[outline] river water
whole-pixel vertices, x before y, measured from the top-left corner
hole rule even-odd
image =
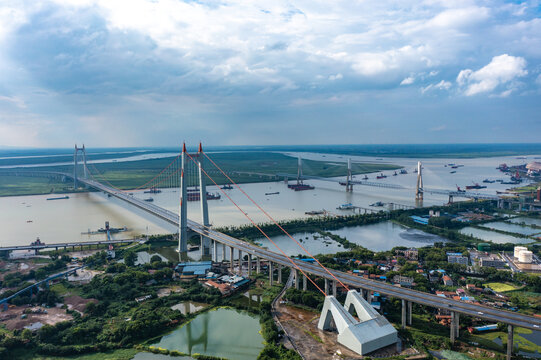
[[[127,227],[129,231],[113,234],[113,239],[130,238],[144,234],[158,234],[176,231],[172,226],[127,205],[122,202],[99,193],[69,194],[70,198],[65,200],[46,201],[47,196],[0,197],[0,208],[2,212],[0,219],[0,246],[28,244],[38,238],[47,243],[82,241],[105,239],[105,234],[85,235],[80,233],[104,227],[104,221],[109,221],[112,227]],[[381,210],[385,208],[369,206],[378,201],[415,206],[414,193],[412,189],[397,190],[363,186],[355,186],[353,193],[346,193],[344,188],[336,183],[315,180],[308,183],[317,186],[315,190],[294,192],[282,182],[242,184],[242,188],[276,220],[281,220],[306,217],[305,212],[315,210],[325,210],[332,214],[353,214],[351,210],[345,211],[336,209],[339,205],[350,203],[363,208]],[[423,173],[425,187],[454,189],[456,183],[461,186],[486,179],[507,179],[506,175],[496,170],[497,165],[504,162],[511,164],[521,164],[534,159],[516,159],[512,157],[465,159],[425,159]],[[222,194],[222,199],[209,201],[210,221],[215,226],[250,224],[249,220]],[[398,164],[405,167],[409,173],[405,175],[391,176],[395,171],[387,171],[388,179],[375,180],[375,174],[368,174],[370,180],[397,184],[412,188],[417,177],[413,172],[417,159],[379,159],[367,157],[352,157],[353,161],[363,161]],[[226,190],[226,192],[254,222],[268,222],[268,218],[237,189]],[[179,195],[178,190],[168,189],[159,194],[151,194],[155,204],[173,211],[178,211]],[[346,156],[314,154],[304,153],[303,157],[333,163],[347,161]],[[200,208],[198,202],[188,202],[188,218],[200,221]],[[444,204],[448,199],[444,196],[425,194],[424,205]],[[479,192],[493,193],[510,186],[494,183]],[[394,237],[396,245],[416,246],[403,237]],[[450,163],[462,164],[455,174],[450,174],[450,168],[443,166]],[[364,243],[377,235],[377,231],[367,236],[359,234]],[[138,191],[133,195],[142,198],[148,198],[149,194]],[[220,192],[215,186],[208,186],[210,192]],[[373,240],[378,244],[382,240]],[[267,195],[276,192],[280,194]]]

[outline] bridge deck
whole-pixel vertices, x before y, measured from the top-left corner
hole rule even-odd
[[[436,308],[442,308],[466,315],[485,319],[491,321],[507,323],[513,325],[537,330],[541,329],[541,319],[513,312],[491,308],[487,306],[468,303],[441,297],[431,294],[405,288],[397,287],[390,284],[364,278],[338,271],[332,270],[332,274],[343,283],[355,288],[361,288],[379,292],[386,295]],[[238,249],[245,253],[257,256],[288,267],[292,267],[291,260],[301,269],[305,272],[320,277],[334,280],[333,276],[317,265],[294,259],[285,256],[232,237],[205,227],[197,222],[188,220],[188,226],[192,231],[206,236],[216,241]],[[79,181],[89,186],[112,195],[152,214],[178,227],[179,221],[178,214],[141,200],[95,181],[86,179],[79,179]]]

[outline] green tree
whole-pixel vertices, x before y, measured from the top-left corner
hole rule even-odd
[[[126,265],[127,266],[132,267],[134,266],[137,259],[137,257],[136,253],[132,251],[128,251],[125,255],[124,257],[124,261]]]

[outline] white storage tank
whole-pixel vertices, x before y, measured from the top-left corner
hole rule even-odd
[[[529,250],[525,247],[521,246],[517,246],[515,247],[514,248],[514,256],[515,258],[519,258],[520,253],[521,251],[525,251]]]
[[[519,257],[519,262],[524,263],[532,263],[533,255],[532,251],[524,250],[520,252]]]

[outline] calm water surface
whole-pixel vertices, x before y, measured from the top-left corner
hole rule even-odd
[[[541,229],[535,229],[527,226],[523,226],[515,224],[504,222],[492,222],[488,223],[481,224],[482,227],[516,233],[524,235],[532,235],[541,232]]]
[[[224,357],[229,359],[248,360],[255,360],[263,348],[263,338],[259,332],[261,328],[257,317],[232,309],[221,308],[217,310],[203,313],[195,317],[192,321],[163,337],[154,346],[172,350],[177,350],[189,354],[198,353],[207,355]]]
[[[521,238],[509,235],[499,233],[494,231],[486,230],[479,229],[471,227],[466,227],[462,229],[459,232],[466,235],[470,235],[482,240],[489,241],[502,244],[505,243],[516,243],[514,244],[527,243],[532,242],[532,240],[527,238]]]

